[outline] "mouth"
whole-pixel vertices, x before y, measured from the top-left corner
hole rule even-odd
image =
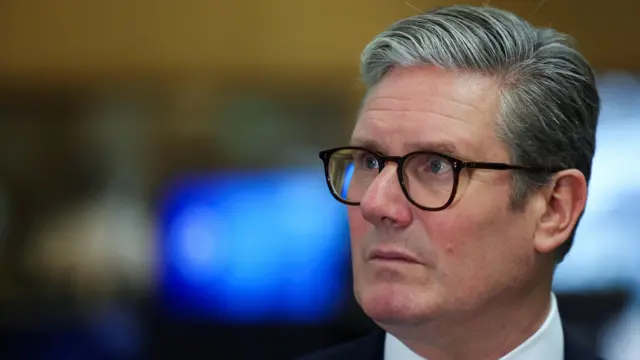
[[[375,262],[395,263],[418,264],[422,263],[414,256],[405,252],[393,250],[389,250],[375,249],[369,256],[369,260]]]

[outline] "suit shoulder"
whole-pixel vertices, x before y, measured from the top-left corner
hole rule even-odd
[[[585,347],[583,344],[565,331],[565,339],[564,343],[565,351],[565,359],[570,360],[604,360]]]
[[[382,360],[384,344],[384,331],[374,331],[366,336],[313,353],[303,356],[297,360]]]

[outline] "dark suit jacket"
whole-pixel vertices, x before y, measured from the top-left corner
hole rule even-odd
[[[385,331],[378,329],[370,334],[354,341],[340,345],[300,358],[299,360],[383,360]],[[565,328],[564,337],[565,360],[603,360],[593,354],[577,341],[568,336]]]

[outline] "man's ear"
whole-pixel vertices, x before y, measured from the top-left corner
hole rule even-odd
[[[580,216],[585,209],[587,196],[587,185],[585,177],[579,170],[573,169],[569,169],[557,173],[552,180],[550,187],[545,193],[546,205],[542,214],[540,215],[535,238],[535,247],[538,252],[543,253],[551,253],[569,238]]]

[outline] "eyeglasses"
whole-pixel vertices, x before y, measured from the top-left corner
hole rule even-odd
[[[403,193],[411,203],[422,210],[431,211],[439,211],[448,207],[454,200],[460,181],[460,173],[462,169],[513,170],[521,170],[553,173],[564,169],[554,169],[485,162],[467,162],[439,153],[424,151],[413,152],[403,156],[384,156],[366,148],[358,147],[340,147],[322,151],[318,154],[324,164],[326,180],[332,195],[339,201],[348,205],[359,205],[369,187],[388,162],[393,162],[397,164],[397,174]]]

